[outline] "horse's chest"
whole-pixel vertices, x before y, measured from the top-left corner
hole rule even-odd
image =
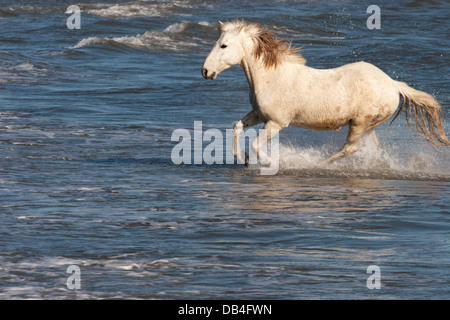
[[[253,110],[255,110],[262,119],[265,119],[265,122],[272,119],[276,115],[271,111],[272,110],[263,104],[259,104],[256,98],[252,101],[251,99],[251,104],[253,108]]]
[[[250,95],[250,102],[254,110],[263,118],[267,120],[271,120],[277,117],[279,114],[277,106],[275,106],[273,102],[269,101],[272,100],[263,94],[265,93],[258,92],[258,93],[251,92]]]
[[[251,90],[250,95],[250,102],[252,106],[253,110],[254,110],[257,112],[259,116],[265,119],[266,119],[267,114],[262,110],[261,105],[258,100],[258,96],[253,92]]]

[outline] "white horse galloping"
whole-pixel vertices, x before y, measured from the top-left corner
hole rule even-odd
[[[431,95],[414,89],[402,82],[395,81],[374,65],[363,62],[352,63],[333,69],[316,69],[305,66],[306,62],[297,49],[274,37],[271,32],[257,24],[249,24],[244,21],[236,20],[232,22],[220,23],[220,37],[205,61],[202,70],[203,78],[214,80],[218,74],[232,66],[238,64],[244,69],[250,88],[250,100],[253,110],[234,125],[234,135],[233,152],[240,162],[248,164],[248,155],[239,148],[239,137],[244,129],[264,122],[266,131],[252,142],[251,146],[259,157],[264,157],[260,148],[281,130],[291,125],[308,129],[323,130],[338,130],[345,125],[349,125],[348,135],[344,147],[324,162],[331,163],[357,151],[362,135],[368,132],[378,146],[378,141],[373,129],[389,118],[399,107],[400,97],[402,102],[400,107],[392,122],[404,108],[408,125],[427,139],[433,146],[450,145],[444,131],[441,118],[442,112],[440,105]],[[413,114],[415,126],[410,122]]]

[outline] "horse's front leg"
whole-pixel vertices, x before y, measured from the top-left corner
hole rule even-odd
[[[261,148],[266,144],[277,134],[284,128],[277,123],[273,121],[268,121],[265,125],[263,130],[251,144],[253,150],[262,163],[271,168],[272,164],[266,153]]]
[[[243,163],[247,166],[249,161],[249,157],[246,152],[241,150],[240,145],[240,136],[244,129],[245,128],[259,124],[263,122],[263,121],[256,111],[252,110],[242,119],[235,124],[234,129],[233,153],[233,155],[237,158],[239,162]]]

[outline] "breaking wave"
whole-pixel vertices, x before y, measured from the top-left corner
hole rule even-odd
[[[194,10],[194,7],[185,1],[169,1],[171,0],[159,1],[140,0],[116,4],[100,3],[84,3],[78,4],[83,14],[85,13],[106,18],[122,18],[145,17],[163,17],[171,15],[184,16],[191,16],[188,10]],[[48,5],[22,5],[18,4],[0,8],[0,18],[5,17],[16,16],[29,13],[38,14],[46,14],[58,12],[64,12],[69,4]],[[201,4],[199,5],[206,8],[213,6],[209,4]]]
[[[192,8],[188,4],[176,1],[172,2],[152,3],[141,1],[135,1],[122,4],[117,4],[113,5],[107,4],[100,4],[94,5],[91,9],[88,5],[87,8],[86,13],[102,17],[130,18],[131,17],[161,17],[169,15],[179,10]]]
[[[197,23],[193,22],[182,22],[170,25],[162,31],[153,30],[134,36],[110,37],[90,37],[83,39],[69,49],[77,49],[97,44],[108,45],[122,45],[133,48],[159,50],[180,51],[191,50],[199,46],[204,40],[198,37],[193,36],[189,36],[184,37],[183,32],[190,28],[209,27],[213,25],[208,22],[201,22]]]

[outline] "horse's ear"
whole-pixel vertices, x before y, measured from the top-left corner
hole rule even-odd
[[[221,27],[223,24],[219,19],[219,21],[218,21]]]
[[[225,23],[222,23],[219,19],[218,23],[219,21],[219,25],[218,29],[221,33],[223,31],[222,28],[224,24]]]

